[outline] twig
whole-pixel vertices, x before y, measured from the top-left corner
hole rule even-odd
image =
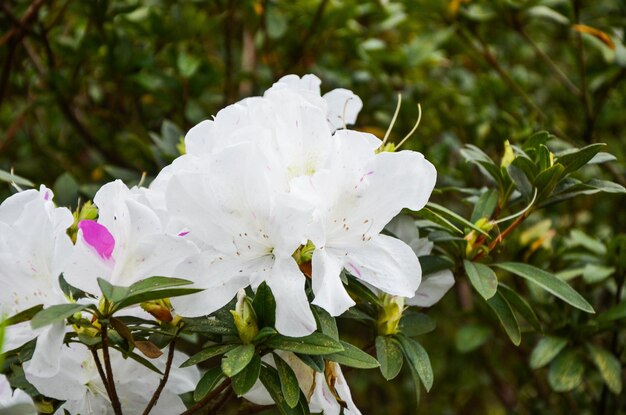
[[[162,378],[151,399],[145,409],[142,415],[148,415],[152,409],[156,404],[159,398],[162,391],[167,383],[175,352],[176,338],[174,338],[171,342],[169,346],[168,356],[164,373]]]
[[[99,357],[96,349],[91,349],[92,354],[99,374],[102,381],[105,387],[106,391],[109,396],[111,395],[109,387],[109,384],[107,379]]]
[[[481,259],[488,253],[492,252],[495,247],[499,244],[516,228],[529,216],[530,212],[527,210],[513,222],[501,233],[495,238],[491,242],[486,249],[481,250],[471,261],[475,262]]]
[[[16,43],[18,43],[24,35],[24,31],[27,27],[28,23],[37,15],[38,11],[43,5],[47,0],[34,0],[24,14],[17,25],[11,29],[0,38],[0,46],[1,46],[16,36]]]
[[[190,415],[196,413],[208,404],[212,400],[228,387],[229,387],[231,383],[231,379],[227,378],[215,389],[206,395],[203,399],[199,401],[192,407],[186,411],[180,415]]]
[[[234,393],[232,389],[228,389],[215,404],[214,406],[210,408],[207,412],[207,414],[218,414],[220,410],[232,397]]]
[[[298,49],[298,53],[292,61],[290,67],[294,67],[300,63],[305,56],[308,45],[313,36],[316,32],[319,24],[323,15],[328,4],[328,0],[321,0],[316,11],[314,16],[302,40]]]
[[[107,326],[107,324],[101,322],[102,346],[105,369],[106,369],[106,377],[109,386],[108,391],[111,402],[112,407],[116,415],[122,415],[121,405],[118,397],[115,385],[109,352]]]

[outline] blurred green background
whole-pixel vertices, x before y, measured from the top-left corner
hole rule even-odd
[[[587,175],[626,184],[624,132],[626,113],[626,3],[618,0],[410,0],[404,1],[308,0],[286,1],[252,0],[177,1],[171,0],[40,0],[28,1],[4,0],[0,2],[0,168],[53,188],[60,204],[75,206],[79,199],[90,199],[101,184],[117,177],[136,185],[145,171],[149,179],[179,154],[177,145],[190,127],[243,97],[260,94],[282,75],[313,73],[321,78],[323,93],[338,86],[354,90],[365,102],[356,128],[383,136],[394,110],[398,91],[404,102],[390,139],[399,140],[410,130],[417,117],[417,102],[423,107],[422,123],[408,146],[423,153],[438,167],[438,188],[482,187],[484,180],[458,153],[465,143],[472,143],[499,160],[505,139],[518,144],[536,130],[548,130],[563,141],[577,147],[603,141],[619,161],[586,169]],[[387,384],[377,371],[352,371],[348,376],[357,403],[364,414],[452,413],[601,414],[626,413],[625,398],[608,394],[597,374],[588,368],[583,382],[570,393],[556,393],[547,383],[545,369],[529,369],[528,358],[540,335],[527,335],[519,348],[511,344],[482,303],[461,304],[462,283],[428,313],[438,325],[435,331],[420,338],[430,354],[435,371],[435,385],[429,394],[423,393],[417,409],[409,373]],[[603,241],[625,231],[624,195],[584,197],[549,209],[524,229],[536,232],[519,236],[506,253],[508,257],[558,268],[567,263],[575,226]],[[435,194],[435,201],[459,212],[468,212],[462,191]],[[615,287],[576,287],[586,295],[600,289],[593,304],[600,310],[610,307]],[[560,315],[548,308],[542,317],[564,331]],[[346,325],[347,336],[360,337],[359,326]],[[0,200],[13,191],[7,184],[0,187]],[[597,342],[611,343],[610,332]],[[567,333],[574,345],[579,334]],[[624,349],[614,351],[624,360]],[[568,318],[579,318],[569,309]]]

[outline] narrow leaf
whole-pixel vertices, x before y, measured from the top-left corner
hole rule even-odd
[[[434,377],[429,357],[425,349],[416,341],[400,333],[396,337],[400,343],[409,364],[414,368],[425,387],[426,391],[430,391],[433,384]]]
[[[619,395],[622,390],[622,374],[620,361],[611,353],[604,349],[596,347],[590,344],[586,344],[592,360],[596,366],[602,378],[608,387],[614,394]]]
[[[240,345],[231,350],[223,357],[221,365],[223,373],[228,377],[232,377],[242,371],[251,361],[255,354],[255,346],[251,344],[246,345]]]
[[[27,321],[31,320],[34,315],[35,315],[43,309],[43,305],[41,304],[35,306],[28,309],[22,311],[10,317],[3,321],[3,326],[9,326],[21,323]]]
[[[220,367],[219,366],[210,369],[204,374],[197,385],[193,395],[194,401],[199,401],[203,398],[217,386],[219,382],[224,376]]]
[[[474,263],[465,259],[463,262],[465,270],[469,278],[472,285],[483,298],[487,300],[494,296],[497,290],[498,280],[494,271],[487,265],[480,263]]]
[[[574,389],[581,384],[584,372],[584,366],[580,358],[574,350],[570,350],[558,355],[551,363],[548,372],[548,381],[553,390],[560,392],[566,392]]]
[[[521,334],[518,322],[509,304],[500,293],[496,293],[494,296],[486,301],[495,313],[513,344],[517,346],[521,343]]]
[[[530,359],[530,368],[537,369],[543,367],[549,363],[564,349],[567,344],[567,339],[554,336],[546,336],[539,341],[533,350]]]
[[[233,389],[237,396],[241,396],[248,392],[252,388],[256,382],[259,376],[261,368],[261,360],[258,355],[254,355],[252,359],[248,365],[240,372],[232,377],[232,385]]]
[[[267,340],[265,344],[270,348],[312,355],[323,355],[342,351],[343,349],[342,344],[332,338],[321,333],[316,332],[311,335],[297,338],[278,335]]]
[[[233,349],[239,345],[233,344],[216,344],[208,347],[197,353],[187,360],[182,363],[180,367],[185,367],[192,366],[216,356],[223,354]]]
[[[343,351],[326,355],[325,358],[345,366],[363,369],[368,369],[375,368],[380,366],[379,362],[373,357],[364,351],[357,347],[341,340],[340,342],[344,349]]]
[[[297,378],[293,370],[280,356],[274,353],[273,355],[281,386],[281,391],[289,408],[293,408],[297,405],[300,395],[300,390]]]
[[[387,380],[394,379],[399,373],[403,365],[404,359],[401,348],[397,340],[392,337],[386,336],[378,336],[376,339],[376,352],[377,358],[380,363],[380,370],[383,376]]]
[[[541,324],[537,316],[532,308],[526,300],[505,284],[499,283],[498,290],[514,309],[537,331],[542,331]]]
[[[34,330],[57,322],[62,321],[76,313],[81,311],[89,307],[89,305],[83,304],[62,304],[58,305],[54,305],[40,311],[32,318],[31,325]]]
[[[595,312],[592,306],[577,292],[565,282],[550,273],[530,265],[521,263],[510,263],[505,263],[493,264],[496,266],[528,280],[538,285],[555,296],[575,307],[590,314]]]
[[[273,327],[275,324],[275,316],[276,302],[269,286],[264,282],[258,286],[252,305],[256,314],[259,327]]]

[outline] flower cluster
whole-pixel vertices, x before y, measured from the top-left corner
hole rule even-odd
[[[79,304],[70,326],[61,321],[33,330],[26,321],[8,326],[4,350],[13,350],[37,338],[32,359],[23,364],[27,380],[43,395],[65,402],[57,409],[76,413],[112,413],[109,402],[114,389],[120,391],[116,399],[128,413],[140,413],[160,384],[153,372],[119,353],[105,355],[112,294],[102,296],[103,285],[127,287],[155,276],[187,279],[200,289],[191,294],[123,309],[123,318],[168,322],[183,317],[207,316],[226,306],[243,289],[256,291],[264,282],[275,298],[275,330],[282,335],[294,337],[308,336],[318,328],[311,303],[333,316],[339,316],[356,304],[345,288],[345,272],[380,294],[403,299],[398,304],[433,305],[453,283],[451,275],[435,275],[426,280],[427,289],[417,290],[423,277],[417,255],[431,250],[416,234],[402,237],[406,226],[383,228],[404,209],[419,210],[426,204],[436,182],[436,169],[419,153],[411,151],[384,152],[381,140],[368,133],[349,130],[363,105],[359,97],[347,90],[336,89],[322,96],[318,77],[289,75],[279,80],[263,96],[246,99],[220,111],[213,120],[203,122],[191,129],[185,137],[186,153],[162,170],[148,188],[125,186],[120,180],[104,185],[93,198],[97,211],[84,209],[73,216],[68,209],[54,206],[50,189],[20,191],[0,205],[0,284],[0,313],[9,317],[36,307]],[[314,372],[292,353],[279,352],[298,376],[298,384],[307,397],[311,410],[337,415],[346,402],[349,408],[343,413],[358,414],[338,364],[328,361],[324,373]],[[184,357],[175,351],[169,383],[157,393],[158,400],[151,413],[173,414],[186,410],[178,394],[193,390],[200,376],[197,368],[178,368]],[[259,381],[247,397],[260,404],[272,401]],[[86,326],[103,331],[102,344],[93,347],[83,340],[91,334]],[[159,356],[151,365],[169,372],[170,362]],[[116,375],[104,375],[101,361],[106,361]],[[73,332],[81,341],[67,343]],[[263,363],[276,366],[270,354]],[[118,333],[124,338],[117,315]],[[3,382],[0,392],[8,394]]]

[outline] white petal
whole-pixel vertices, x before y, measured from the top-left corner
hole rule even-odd
[[[363,106],[362,100],[350,90],[339,88],[331,91],[323,95],[328,105],[328,111],[327,118],[332,131],[343,128],[347,125],[355,123],[358,115]]]
[[[339,365],[334,363],[335,368],[335,372],[336,376],[334,386],[336,391],[339,396],[346,404],[348,408],[343,412],[347,415],[361,415],[361,413],[353,402],[350,391],[344,376]]]
[[[229,258],[218,259],[214,253],[208,252],[202,252],[190,258],[179,265],[175,273],[177,277],[186,278],[195,282],[193,287],[206,289],[201,292],[187,296],[171,298],[171,302],[177,314],[189,317],[194,317],[207,315],[219,309],[232,300],[239,289],[244,288],[250,284],[250,271],[241,260]]]
[[[10,384],[4,375],[0,375],[0,413],[5,414],[5,409],[7,415],[34,415],[38,413],[31,397],[19,388],[12,392]]]
[[[30,361],[29,370],[31,374],[41,377],[49,377],[54,375],[59,371],[64,338],[66,329],[65,328],[64,322],[58,322],[44,328],[42,332],[38,334],[36,348]]]
[[[190,129],[187,133],[184,140],[185,144],[185,150],[187,154],[207,154],[212,151],[214,144],[213,140],[214,122],[210,120],[205,120]]]
[[[327,253],[326,249],[317,249],[314,253],[312,260],[312,285],[315,298],[312,303],[323,308],[334,316],[340,315],[355,304],[355,303],[346,291],[340,278],[340,273],[343,267],[342,263],[336,256],[332,256]]]
[[[415,254],[409,246],[398,239],[384,235],[378,235],[358,246],[353,246],[346,256],[346,262],[345,269],[357,278],[370,284],[389,294],[407,297],[413,297],[421,281],[421,267]]]
[[[272,276],[266,281],[271,289],[276,301],[276,328],[278,332],[284,335],[294,337],[300,337],[308,335],[316,330],[316,323],[309,304],[305,291],[305,278],[292,257],[286,258],[276,258],[272,271]]]
[[[452,272],[449,270],[444,270],[432,274],[424,278],[414,297],[407,300],[407,304],[422,307],[430,307],[439,301],[454,284],[454,278]]]

